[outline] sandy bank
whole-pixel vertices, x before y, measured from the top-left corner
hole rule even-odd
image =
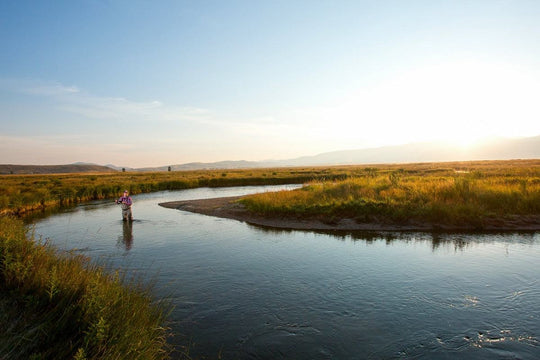
[[[468,225],[454,225],[410,222],[406,223],[394,223],[385,221],[366,223],[360,223],[353,219],[344,218],[338,219],[312,218],[288,216],[264,216],[250,212],[241,204],[237,202],[242,196],[168,202],[158,204],[163,207],[223,218],[233,219],[256,225],[275,228],[305,230],[340,230],[353,231],[357,230],[370,231],[400,231],[467,230],[530,231],[540,231],[540,215],[523,216],[504,219],[491,219],[483,223],[481,228]]]

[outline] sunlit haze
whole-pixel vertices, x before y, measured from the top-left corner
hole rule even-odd
[[[285,159],[331,151],[430,141],[444,142],[459,148],[489,137],[526,137],[540,135],[540,45],[540,1],[436,1],[158,1],[4,1],[0,3],[0,164],[65,164],[79,161],[132,167],[155,166],[201,161]]]

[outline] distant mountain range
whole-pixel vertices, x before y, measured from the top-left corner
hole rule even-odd
[[[224,161],[208,163],[190,163],[174,165],[170,165],[172,171],[187,170],[218,169],[302,166],[346,165],[363,164],[399,163],[434,162],[477,160],[540,159],[540,136],[512,139],[499,138],[482,141],[469,147],[457,148],[448,144],[432,142],[418,143],[351,150],[346,150],[322,153],[317,155],[284,160],[250,161]],[[139,171],[168,171],[168,166],[135,169]]]
[[[485,160],[540,159],[540,136],[527,138],[513,139],[496,139],[486,140],[470,146],[460,148],[443,143],[428,142],[364,149],[329,152],[313,156],[303,157],[288,161],[290,165],[368,164],[383,163],[441,162],[448,161]]]
[[[233,169],[271,167],[316,166],[367,164],[431,162],[480,160],[540,159],[540,136],[512,139],[499,138],[482,141],[469,147],[457,148],[444,143],[429,142],[351,150],[346,150],[322,153],[317,155],[284,160],[250,161],[224,161],[207,163],[197,162],[156,167],[140,168],[124,168],[113,165],[102,166],[93,164],[81,163],[66,165],[50,165],[46,166],[32,165],[0,165],[0,174],[47,173],[96,172],[121,171],[167,171],[170,166],[172,171],[216,169]]]

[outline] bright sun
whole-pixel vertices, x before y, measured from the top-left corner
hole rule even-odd
[[[345,125],[354,134],[369,134],[387,143],[427,141],[439,141],[453,144],[458,147],[467,147],[482,139],[497,136],[502,137],[530,136],[540,133],[539,111],[534,96],[540,90],[540,76],[521,73],[510,66],[473,62],[459,62],[421,68],[394,78],[357,94],[336,108],[336,118],[347,119]]]
[[[409,78],[409,89],[420,101],[416,102],[419,108],[426,106],[424,110],[419,110],[419,121],[422,126],[431,121],[439,124],[439,128],[434,130],[432,126],[425,126],[429,131],[425,134],[426,138],[440,138],[461,146],[467,146],[483,138],[493,136],[511,136],[526,135],[528,125],[532,124],[531,114],[536,114],[537,110],[532,109],[535,103],[533,95],[538,87],[538,83],[531,82],[527,77],[512,69],[502,66],[474,63],[469,62],[448,64],[430,68],[413,74],[414,78]]]

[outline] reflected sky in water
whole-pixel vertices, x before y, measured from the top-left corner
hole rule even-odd
[[[65,249],[75,249],[112,267],[121,267],[155,282],[156,295],[171,299],[175,306],[172,316],[173,342],[181,347],[190,344],[190,353],[195,357],[234,359],[327,359],[388,358],[392,359],[509,358],[540,359],[540,261],[540,235],[535,233],[430,233],[310,232],[261,228],[237,221],[212,217],[159,207],[159,202],[240,195],[254,192],[275,190],[283,187],[241,187],[243,188],[200,189],[139,195],[133,196],[135,221],[131,224],[122,223],[120,208],[112,202],[97,202],[80,206],[35,222],[36,234]]]

